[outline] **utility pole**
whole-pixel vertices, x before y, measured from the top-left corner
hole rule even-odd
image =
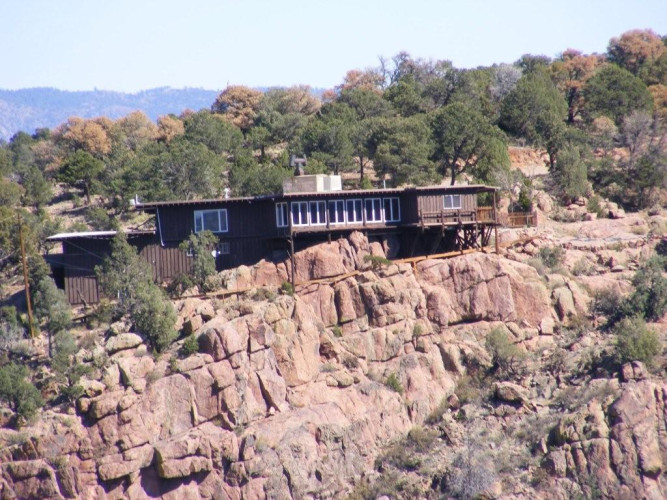
[[[30,334],[32,338],[36,337],[34,329],[34,325],[29,287],[28,270],[23,233],[23,227],[20,213],[17,214],[19,229],[20,246],[25,290],[25,296],[27,307],[29,326]]]

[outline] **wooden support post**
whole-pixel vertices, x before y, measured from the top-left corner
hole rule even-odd
[[[494,230],[495,248],[495,253],[498,254],[499,252],[499,245],[498,236],[497,225],[494,225]]]
[[[294,245],[293,236],[290,231],[289,245],[290,243],[290,251],[291,273],[291,283],[294,288],[296,285],[295,268]]]

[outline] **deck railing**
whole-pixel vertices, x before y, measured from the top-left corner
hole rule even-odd
[[[502,214],[499,221],[503,225],[507,227],[532,227],[537,226],[537,214],[536,210],[531,212],[511,212],[507,214]]]

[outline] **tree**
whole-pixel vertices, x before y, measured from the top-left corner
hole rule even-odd
[[[433,114],[431,118],[431,127],[435,144],[434,159],[439,165],[440,175],[450,175],[451,186],[455,183],[457,176],[463,173],[470,172],[478,178],[484,178],[488,176],[490,171],[495,168],[509,167],[509,158],[504,136],[498,128],[492,125],[477,111],[464,103],[457,102],[446,106]]]
[[[167,347],[177,336],[174,326],[176,319],[176,314],[164,291],[155,284],[152,279],[152,272],[148,263],[138,255],[135,248],[128,244],[125,234],[119,231],[111,242],[111,254],[103,261],[102,265],[95,268],[96,274],[104,293],[109,297],[118,297],[117,309],[120,314],[129,314],[137,331],[146,336],[153,347],[160,351]]]
[[[408,118],[386,118],[379,121],[373,129],[373,165],[377,176],[381,179],[389,178],[392,186],[398,186],[408,183],[414,185],[423,185],[432,182],[435,178],[435,169],[430,157],[432,153],[432,145],[428,125],[424,117],[419,114]]]
[[[619,37],[613,37],[610,41],[608,47],[608,60],[627,70],[635,76],[640,78],[648,84],[655,83],[663,83],[653,77],[652,72],[653,67],[667,51],[661,37],[651,30],[631,30],[624,33]]]
[[[667,311],[667,279],[663,274],[667,265],[667,260],[659,256],[654,256],[646,261],[646,262],[633,276],[632,283],[635,289],[629,301],[634,312],[640,315],[650,321],[658,321]]]
[[[563,198],[570,200],[586,195],[588,187],[587,178],[587,158],[589,151],[585,146],[571,142],[567,142],[564,147],[560,150],[552,172],[553,177]]]
[[[354,165],[353,155],[354,149],[350,137],[351,129],[354,124],[354,113],[347,104],[335,103],[327,103],[323,108],[321,113],[305,127],[300,137],[300,148],[308,157],[320,162],[335,174],[350,170]]]
[[[26,171],[23,177],[24,197],[25,203],[33,206],[38,209],[40,208],[52,199],[53,191],[51,185],[44,177],[41,171],[35,166],[31,166]]]
[[[281,167],[269,164],[258,164],[251,154],[245,153],[236,158],[229,172],[229,185],[235,196],[253,196],[273,194],[281,192],[283,180],[291,175],[291,171]]]
[[[221,194],[223,179],[222,174],[227,163],[225,158],[219,156],[202,144],[191,143],[185,140],[175,140],[170,143],[166,150],[154,159],[152,179],[164,187],[168,197],[172,199],[193,199],[197,197],[211,198]]]
[[[219,94],[211,108],[214,113],[218,113],[222,115],[241,130],[245,136],[253,124],[262,99],[262,92],[243,86],[229,86],[220,94]]]
[[[167,144],[176,138],[183,135],[185,131],[183,121],[172,115],[164,115],[157,118],[157,134],[156,136],[157,140],[161,141]]]
[[[657,333],[651,329],[647,328],[645,321],[639,316],[622,319],[613,330],[616,335],[616,358],[619,364],[635,361],[641,361],[650,367],[653,363],[654,358],[662,352],[662,347]]]
[[[71,322],[71,309],[63,291],[58,289],[52,278],[48,276],[44,276],[37,282],[37,286],[31,289],[35,316],[39,322],[43,322],[48,334],[49,344],[49,354],[52,355],[52,338],[70,326]]]
[[[59,180],[68,184],[73,187],[77,187],[81,186],[87,199],[89,205],[91,201],[90,195],[98,191],[100,177],[104,169],[104,163],[85,150],[80,149],[71,154],[65,159],[58,175]]]
[[[574,123],[575,118],[580,115],[584,103],[583,94],[583,89],[589,79],[594,75],[597,68],[603,64],[604,58],[598,54],[585,55],[578,51],[573,49],[566,49],[561,55],[551,66],[552,75],[558,88],[563,94],[567,102],[568,108],[567,120],[570,124]]]
[[[238,150],[242,145],[243,137],[238,128],[225,120],[219,115],[213,114],[205,110],[196,113],[192,113],[185,118],[183,123],[184,127],[184,138],[193,144],[201,144],[217,154],[226,155],[232,154]]]
[[[503,102],[501,107],[499,124],[505,130],[517,136],[525,138],[533,144],[546,148],[550,158],[550,165],[553,169],[555,156],[560,146],[565,130],[564,121],[567,115],[567,105],[563,97],[551,80],[545,69],[535,69],[521,78],[514,89],[509,93]]]
[[[76,152],[80,149],[96,158],[100,158],[111,152],[111,141],[106,130],[101,124],[94,120],[86,120],[76,117],[68,119],[67,123],[57,128],[54,134],[57,142],[61,143],[69,152]]]
[[[207,230],[191,234],[188,239],[182,242],[179,246],[180,250],[192,253],[192,262],[191,273],[195,283],[202,292],[208,291],[206,287],[206,279],[216,272],[216,263],[212,253],[216,248],[219,241],[218,237],[210,231]]]
[[[18,425],[30,419],[44,403],[40,393],[34,385],[27,380],[29,373],[27,367],[12,363],[0,367],[0,400],[4,401],[9,404],[10,408],[17,413],[18,421]]]
[[[585,111],[590,119],[600,115],[605,115],[613,119],[616,124],[620,125],[625,117],[634,111],[652,111],[652,98],[643,82],[626,70],[611,64],[607,64],[600,69],[588,82],[584,89]]]

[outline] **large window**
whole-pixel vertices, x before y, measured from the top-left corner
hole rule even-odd
[[[366,222],[373,223],[382,222],[382,203],[380,198],[370,198],[365,200],[365,208]]]
[[[363,223],[362,204],[362,199],[352,199],[347,201],[347,224],[359,223]]]
[[[461,209],[461,197],[460,193],[455,195],[444,195],[444,209]]]
[[[311,201],[309,205],[310,205],[310,225],[326,225],[326,201]]]
[[[227,209],[219,209],[217,210],[198,210],[194,212],[194,228],[196,233],[207,230],[217,233],[227,232],[228,228]]]
[[[329,212],[329,221],[332,225],[345,223],[345,202],[342,200],[334,200],[328,202]]]
[[[276,203],[276,226],[280,228],[282,227],[286,227],[289,225],[288,216],[287,203],[283,202],[279,202],[281,203]]]
[[[308,202],[291,202],[291,210],[292,226],[303,226],[308,225]]]
[[[399,198],[395,197],[390,198],[383,198],[384,212],[384,218],[386,222],[400,222],[400,209]]]

